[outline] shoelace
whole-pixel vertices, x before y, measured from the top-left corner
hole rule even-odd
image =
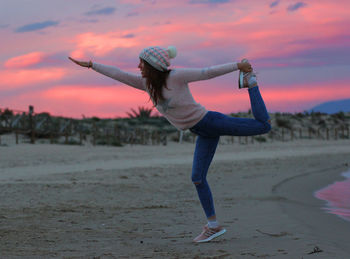
[[[204,235],[208,237],[209,237],[217,233],[218,232],[209,228],[207,230],[206,228]]]

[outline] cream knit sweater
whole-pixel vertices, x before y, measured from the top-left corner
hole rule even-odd
[[[196,81],[205,80],[219,76],[233,71],[238,70],[237,63],[233,61],[233,63],[222,64],[200,69],[196,68],[185,69],[181,68],[173,69],[169,74],[167,81],[167,89],[163,87],[163,95],[165,100],[160,102],[156,107],[159,112],[168,119],[169,122],[177,128],[181,130],[189,129],[198,123],[205,115],[207,111],[203,106],[195,101],[188,87],[188,83]],[[123,71],[116,67],[93,63],[92,69],[106,76],[107,76],[133,87],[147,92],[146,85],[146,79],[141,77],[142,76]]]

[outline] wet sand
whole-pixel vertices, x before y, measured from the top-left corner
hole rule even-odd
[[[228,231],[224,235],[207,244],[195,244],[191,242],[206,222],[190,177],[194,145],[187,143],[182,144],[172,143],[166,146],[88,147],[38,144],[33,146],[28,144],[0,146],[0,205],[0,248],[1,258],[156,258],[346,258],[350,252],[347,246],[349,223],[334,215],[322,212],[323,202],[313,197],[313,192],[341,178],[340,173],[348,170],[350,162],[350,140],[326,141],[306,140],[302,141],[239,145],[220,145],[210,169],[208,179],[214,196],[218,218]],[[317,246],[324,252],[308,255]]]

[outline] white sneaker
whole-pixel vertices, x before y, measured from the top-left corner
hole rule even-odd
[[[239,78],[238,83],[239,89],[244,88],[244,74],[245,74],[244,72],[240,70],[239,74]],[[242,58],[241,63],[247,63],[248,61],[247,59],[243,59]]]
[[[244,87],[247,88],[251,88],[257,86],[257,77],[255,73],[254,72],[250,72],[244,75]]]
[[[219,226],[216,228],[209,228],[208,225],[205,225],[201,234],[196,237],[193,241],[197,243],[208,242],[215,238],[220,236],[226,232],[226,231],[223,227]]]
[[[255,86],[257,86],[257,81],[256,74],[253,72],[246,72],[240,71],[239,74],[239,80],[238,85],[239,83],[239,89],[244,88],[251,88]],[[244,63],[248,62],[248,60],[243,58],[241,62]]]

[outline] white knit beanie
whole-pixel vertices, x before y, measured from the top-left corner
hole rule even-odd
[[[170,59],[175,58],[177,54],[177,50],[174,46],[170,46],[166,49],[156,46],[152,47],[145,48],[140,54],[139,57],[144,60],[148,62],[151,66],[160,71],[167,71],[169,66],[170,66]]]

